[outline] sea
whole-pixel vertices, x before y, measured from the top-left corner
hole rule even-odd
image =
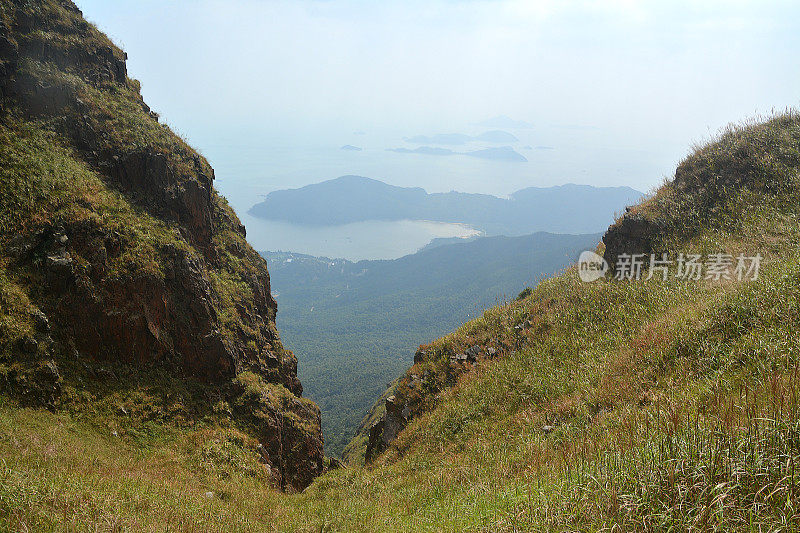
[[[335,226],[309,226],[259,219],[249,215],[248,210],[272,191],[300,187],[346,175],[360,175],[398,186],[424,188],[428,193],[453,191],[488,194],[505,197],[520,189],[574,183],[602,186],[630,186],[646,191],[646,183],[655,183],[674,162],[675,150],[650,150],[610,145],[602,131],[583,127],[551,127],[507,130],[520,140],[509,144],[529,161],[519,162],[487,160],[461,155],[442,156],[390,152],[389,148],[416,148],[404,139],[419,134],[454,133],[450,131],[411,132],[355,130],[313,135],[307,133],[280,136],[270,133],[234,136],[251,139],[246,143],[226,142],[223,135],[194,138],[194,142],[215,168],[216,186],[227,198],[247,228],[249,242],[258,251],[286,251],[355,261],[365,259],[392,259],[416,252],[437,237],[472,237],[478,232],[469,226],[416,220],[362,222]],[[455,151],[477,150],[499,145],[483,142],[470,142],[463,145],[443,146]],[[494,128],[471,126],[456,132],[474,135]],[[347,144],[361,150],[344,150]]]

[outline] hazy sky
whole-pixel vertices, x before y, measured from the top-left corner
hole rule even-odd
[[[142,81],[145,99],[173,126],[197,145],[224,131],[228,137],[256,131],[271,135],[295,132],[386,128],[413,134],[458,131],[461,126],[502,113],[538,126],[594,128],[608,142],[642,151],[668,145],[670,153],[684,153],[689,145],[731,121],[800,104],[800,6],[795,2],[682,1],[642,2],[621,0],[587,1],[396,1],[118,0],[78,0],[85,14],[129,53],[129,73]]]

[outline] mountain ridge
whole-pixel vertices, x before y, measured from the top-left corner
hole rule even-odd
[[[797,269],[796,218],[799,207],[796,170],[800,167],[800,119],[791,111],[764,121],[729,126],[712,144],[700,147],[679,165],[674,177],[651,198],[632,207],[607,230],[597,251],[611,266],[610,276],[590,284],[581,280],[575,267],[446,336],[417,350],[412,367],[389,387],[370,411],[344,454],[351,463],[374,462],[380,470],[404,463],[404,469],[433,451],[445,449],[476,466],[491,457],[500,468],[506,461],[541,460],[539,455],[577,438],[585,440],[568,456],[546,455],[539,468],[550,471],[559,463],[570,491],[580,487],[605,504],[608,497],[589,488],[604,482],[633,503],[615,504],[611,511],[584,511],[578,501],[567,511],[559,510],[567,494],[553,487],[555,500],[546,498],[527,508],[532,516],[516,525],[532,527],[553,523],[547,514],[555,512],[570,523],[593,529],[610,524],[710,524],[728,529],[748,521],[764,501],[756,494],[795,476],[782,469],[765,468],[737,485],[731,480],[742,473],[733,465],[700,482],[706,491],[743,497],[711,520],[700,501],[681,491],[710,463],[702,454],[727,453],[732,464],[742,464],[752,431],[765,431],[778,440],[794,434],[798,419],[797,384],[770,389],[763,381],[786,383],[796,377],[795,362],[777,363],[794,350],[779,340],[793,326],[787,323],[799,289]],[[730,255],[755,248],[763,269],[755,277],[714,283],[712,274],[683,283],[646,277],[647,261],[642,276],[616,282],[614,264],[633,253],[659,258],[676,250],[714,258],[716,248]],[[764,426],[741,427],[758,414],[744,415],[739,423],[724,418],[746,388],[753,413],[763,401],[780,403]],[[485,421],[491,417],[495,428],[529,429],[498,456]],[[793,503],[785,502],[757,515],[760,523],[782,522]],[[635,434],[646,455],[637,448],[627,455],[625,441],[606,440],[605,432]],[[685,423],[657,421],[686,401]],[[592,451],[599,448],[617,450],[614,461],[605,465]],[[758,447],[758,454],[795,454],[786,447]],[[537,442],[533,458],[514,451],[528,441]],[[690,510],[677,516],[671,508],[676,498]],[[626,331],[632,314],[647,325]],[[705,402],[705,385],[713,388],[711,404]],[[466,448],[461,433],[474,435]],[[586,373],[598,370],[602,375],[586,380]],[[680,474],[663,465],[681,464]],[[697,447],[697,456],[681,446]],[[705,408],[716,413],[705,418]],[[665,380],[663,373],[678,374]],[[772,158],[781,153],[777,166]]]

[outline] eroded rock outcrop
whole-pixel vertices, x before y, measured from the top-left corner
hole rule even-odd
[[[296,357],[282,346],[275,324],[277,306],[271,295],[266,262],[247,244],[243,225],[213,187],[214,173],[206,160],[163,125],[140,97],[138,82],[127,77],[126,55],[84,19],[71,0],[4,1],[0,2],[0,122],[4,179],[0,206],[0,281],[25,296],[23,304],[40,313],[38,324],[47,323],[47,331],[12,339],[17,330],[8,332],[10,357],[0,385],[40,404],[56,406],[62,381],[72,379],[69,368],[85,369],[95,380],[115,373],[105,368],[100,372],[94,367],[120,365],[128,369],[165,368],[181,379],[191,379],[207,385],[206,391],[235,406],[233,420],[258,437],[279,486],[299,491],[324,469],[319,409],[301,396]],[[38,323],[34,315],[26,323]]]
[[[370,463],[393,442],[408,423],[410,415],[410,410],[396,396],[392,395],[385,400],[385,410],[383,416],[370,427],[369,438],[365,454],[365,462]]]
[[[657,223],[641,215],[627,214],[609,228],[603,238],[603,242],[605,246],[604,259],[611,265],[615,265],[620,255],[625,254],[629,255],[642,254],[648,255],[654,252],[658,244],[658,238],[663,230]]]

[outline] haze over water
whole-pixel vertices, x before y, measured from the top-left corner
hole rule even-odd
[[[628,186],[647,192],[673,172],[676,164],[690,151],[690,141],[703,141],[731,121],[800,104],[800,70],[795,67],[800,48],[797,4],[790,1],[638,1],[482,0],[337,1],[177,0],[77,0],[85,14],[129,53],[129,74],[142,82],[143,96],[164,121],[205,154],[217,171],[217,186],[248,225],[252,244],[261,249],[284,245],[271,237],[273,229],[248,218],[245,211],[272,190],[298,187],[352,173],[398,185],[423,187],[429,192],[457,191],[507,195],[524,187],[577,183],[599,186]],[[521,139],[514,147],[529,163],[502,163],[459,156],[441,157],[385,152],[387,148],[404,147],[403,137],[449,133],[475,134],[488,130],[474,124],[497,114],[532,123],[531,130],[508,130]],[[429,230],[421,227],[393,255],[404,253]],[[361,257],[380,257],[365,242]],[[364,148],[361,152],[342,152],[345,143]],[[356,247],[335,255],[360,256]],[[322,244],[303,248],[321,253]],[[338,235],[342,243],[356,235]]]

